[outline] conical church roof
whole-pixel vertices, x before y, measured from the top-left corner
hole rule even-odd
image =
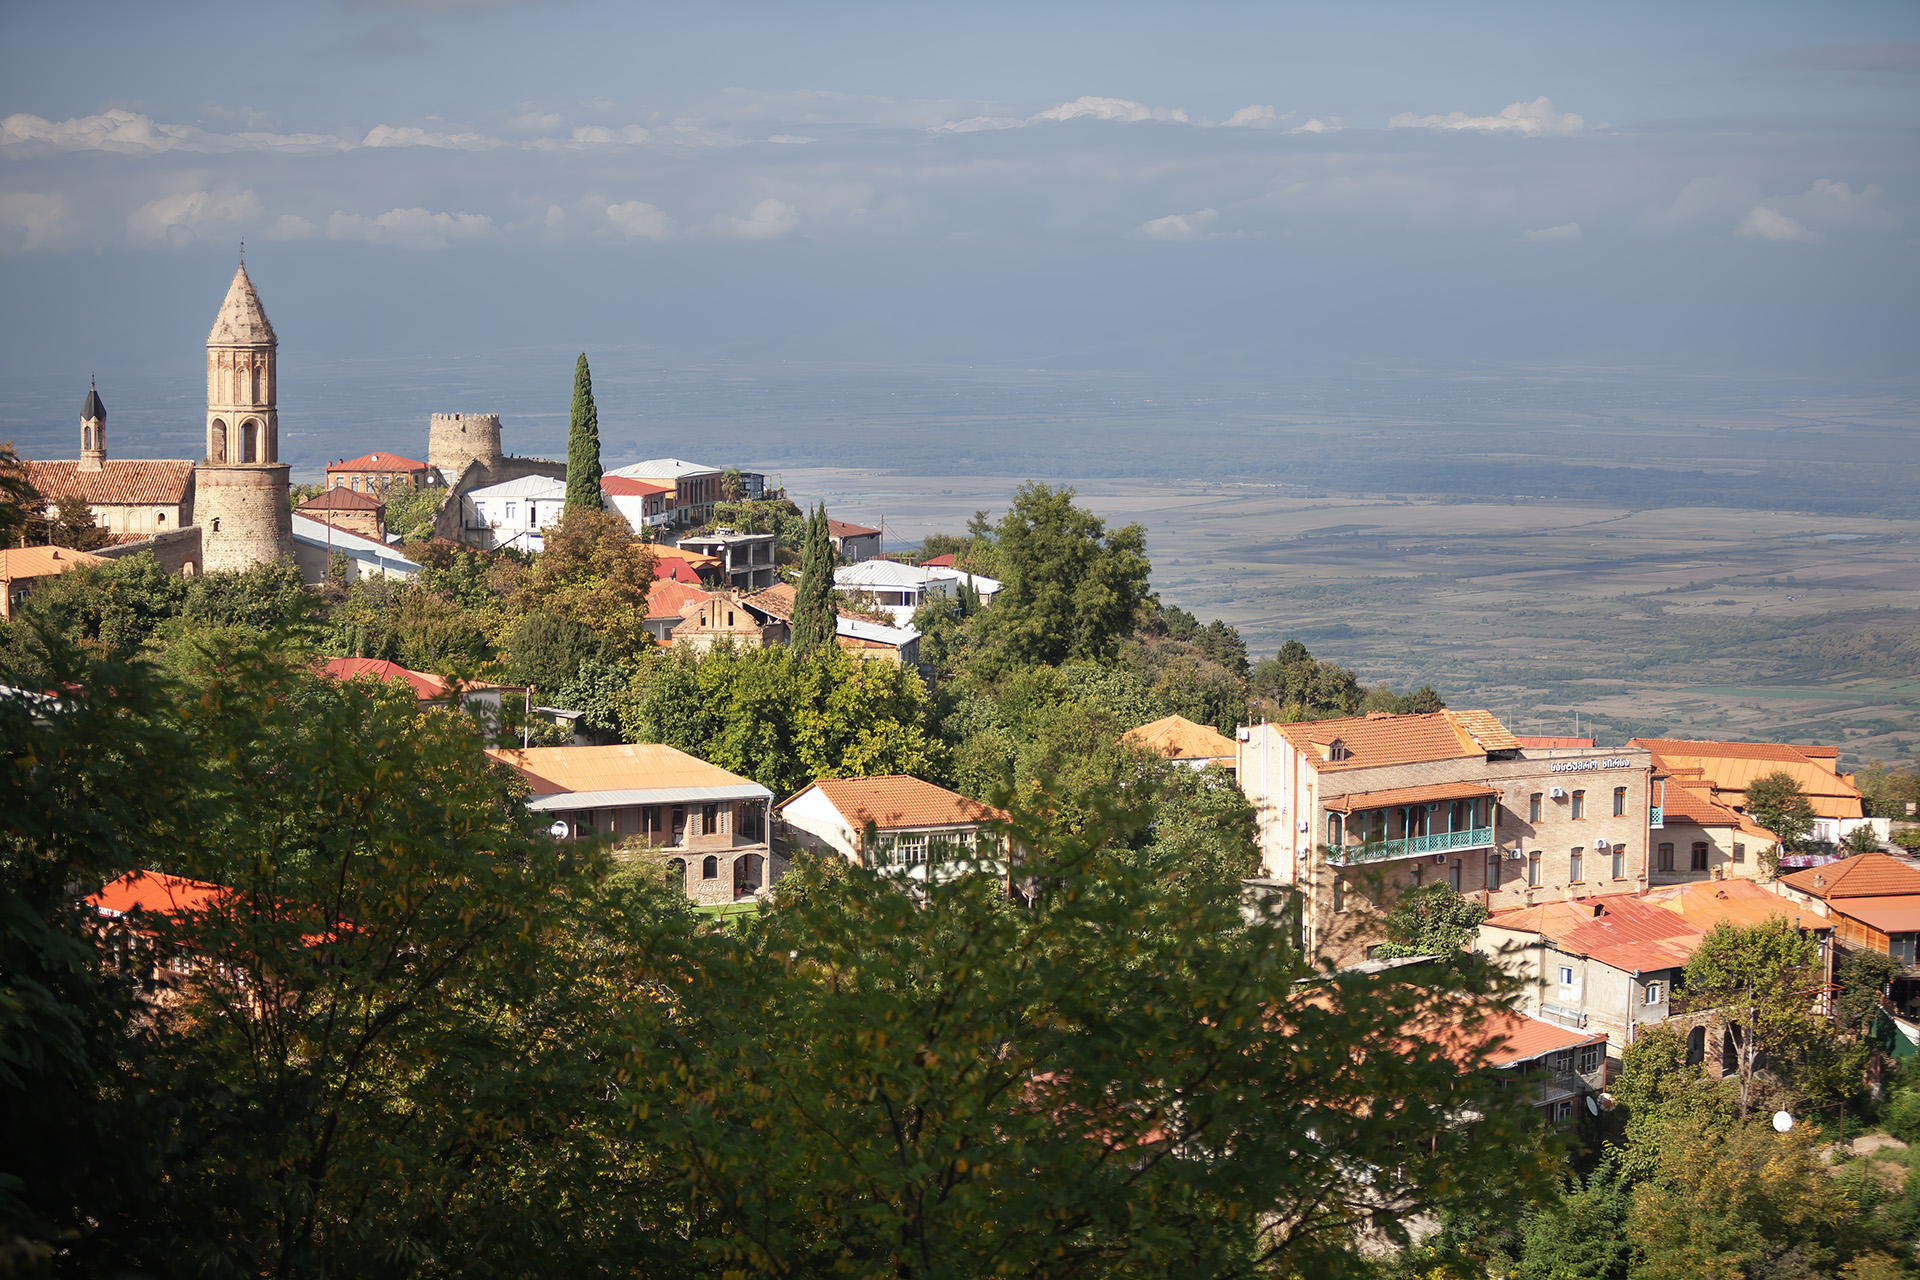
[[[276,336],[245,268],[242,264],[237,270],[209,335],[207,346],[264,346],[277,344]]]
[[[104,421],[106,416],[104,405],[97,393],[97,388],[90,383],[90,388],[82,407],[81,416],[83,420],[95,420]]]

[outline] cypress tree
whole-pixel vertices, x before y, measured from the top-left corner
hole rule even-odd
[[[597,416],[587,358],[583,351],[577,360],[569,429],[566,505],[568,512],[580,508],[601,509],[604,505],[600,486],[602,474]]]
[[[817,503],[807,522],[802,558],[802,571],[794,608],[791,643],[796,655],[804,659],[824,648],[834,645],[837,626],[837,597],[834,584],[834,571],[837,561],[830,538],[824,504]]]

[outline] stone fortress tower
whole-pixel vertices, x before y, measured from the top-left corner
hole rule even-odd
[[[242,262],[232,280],[207,341],[208,400],[205,459],[195,467],[195,518],[201,532],[204,571],[240,570],[293,555],[289,467],[277,461],[277,338]]]
[[[97,393],[97,387],[90,379],[90,387],[82,408],[82,448],[75,470],[82,472],[102,472],[105,468],[106,455],[105,432],[105,408]]]
[[[501,424],[498,414],[435,413],[431,414],[427,458],[428,467],[439,470],[444,483],[454,484],[470,463],[478,463],[483,472],[490,474],[500,469],[503,459],[501,444]]]

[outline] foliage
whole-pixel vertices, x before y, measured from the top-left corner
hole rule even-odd
[[[247,627],[263,633],[303,632],[315,622],[319,603],[305,585],[300,569],[290,561],[281,560],[253,565],[245,570],[216,572],[189,579],[182,612],[184,616],[216,624]]]
[[[1850,1230],[1859,1208],[1824,1166],[1815,1149],[1819,1139],[1813,1126],[1801,1125],[1783,1135],[1761,1120],[1720,1128],[1694,1123],[1672,1127],[1649,1177],[1634,1189],[1627,1231],[1634,1247],[1633,1280],[1701,1280],[1706,1277],[1831,1275],[1861,1249],[1859,1237]]]
[[[0,548],[25,545],[23,537],[27,524],[46,501],[29,481],[25,464],[18,457],[12,441],[0,445]]]
[[[1230,772],[1214,765],[1198,771],[1169,763],[1157,771],[1158,781],[1150,837],[1144,852],[1151,865],[1168,878],[1196,877],[1212,883],[1234,882],[1256,873],[1259,862],[1253,810]]]
[[[1756,1074],[1768,1060],[1784,1068],[1803,1060],[1828,1030],[1813,1017],[1812,1005],[1820,981],[1818,944],[1778,914],[1757,925],[1742,927],[1723,921],[1702,939],[1685,966],[1685,989],[1675,995],[1675,1004],[1685,1013],[1713,1011],[1736,1043],[1738,1112],[1744,1118],[1753,1103]]]
[[[623,519],[614,510],[568,506],[557,523],[545,530],[545,548],[521,578],[511,603],[517,613],[545,612],[579,622],[603,637],[618,658],[628,662],[654,645],[646,629],[647,601],[654,578],[653,555],[647,547],[635,543]]]
[[[1628,1280],[1631,1251],[1625,1229],[1631,1201],[1629,1188],[1610,1161],[1594,1169],[1584,1181],[1574,1176],[1560,1197],[1535,1209],[1525,1220],[1519,1260],[1511,1273],[1513,1280]]]
[[[539,695],[555,694],[573,680],[587,660],[606,658],[606,643],[583,623],[541,612],[528,612],[517,619],[509,631],[502,647],[502,658],[512,682],[534,686]]]
[[[999,525],[995,541],[1003,586],[991,607],[981,615],[982,639],[1003,670],[1073,660],[1111,661],[1123,640],[1133,632],[1138,611],[1145,600],[1150,565],[1144,553],[1146,531],[1136,523],[1108,533],[1103,519],[1073,504],[1074,490],[1031,482],[1021,485]]]
[[[24,532],[27,545],[49,545],[85,551],[93,551],[114,541],[111,532],[97,524],[88,502],[78,495],[65,495],[50,503],[43,509],[29,513]]]
[[[1871,1030],[1883,990],[1900,972],[1900,964],[1890,956],[1866,950],[1853,950],[1843,953],[1835,966],[1835,980],[1839,990],[1835,1003],[1835,1011],[1840,1029],[1850,1033],[1861,1034]]]
[[[577,358],[574,388],[569,420],[565,512],[602,509],[604,505],[601,484],[602,473],[598,422],[587,358],[583,351]]]
[[[448,492],[446,488],[429,486],[416,488],[404,481],[389,489],[384,496],[386,529],[391,534],[398,534],[406,541],[431,538],[435,519]]]
[[[679,991],[688,1013],[628,1095],[655,1122],[664,1157],[687,1182],[704,1253],[713,1269],[750,1275],[883,1274],[902,1277],[1360,1273],[1352,1232],[1369,1225],[1391,1238],[1411,1216],[1485,1196],[1486,1151],[1512,1152],[1508,1193],[1523,1197],[1546,1173],[1523,1099],[1400,1034],[1408,1024],[1470,1016],[1479,989],[1466,982],[1428,989],[1351,973],[1300,983],[1313,972],[1276,919],[1245,924],[1233,882],[1168,880],[1132,852],[1142,835],[1135,817],[1111,810],[1073,835],[1048,811],[1016,808],[1007,835],[1029,855],[1013,875],[1045,888],[1030,907],[1010,908],[997,879],[970,875],[915,889],[845,864],[804,861],[782,883],[775,908],[745,935],[706,935]],[[1469,1106],[1485,1117],[1471,1134],[1450,1120]]]
[[[1800,849],[1812,832],[1815,816],[1810,802],[1797,781],[1785,771],[1774,771],[1754,779],[1746,789],[1745,808],[1755,821],[1778,836],[1786,850]]]
[[[796,656],[806,660],[822,650],[837,646],[838,594],[835,587],[836,556],[832,547],[824,504],[817,503],[807,522],[800,580],[797,587],[789,642]]]
[[[1456,954],[1473,938],[1488,913],[1485,903],[1467,898],[1444,882],[1406,889],[1380,922],[1389,940],[1377,947],[1374,954],[1382,958],[1428,955],[1450,956]]]
[[[1904,818],[1908,812],[1907,806],[1920,801],[1920,763],[1909,764],[1903,767],[1875,759],[1870,761],[1854,775],[1854,783],[1866,802],[1866,811],[1869,816]]]
[[[15,645],[24,655],[37,647],[36,628],[43,628],[67,642],[101,658],[123,661],[135,655],[161,625],[181,611],[187,596],[188,582],[162,569],[149,551],[72,571],[39,584],[26,601],[21,626],[15,629]]]
[[[1871,826],[1863,824],[1854,828],[1841,842],[1841,847],[1847,855],[1855,855],[1877,851],[1881,845],[1880,839]]]
[[[578,728],[601,738],[612,738],[619,734],[619,702],[632,680],[632,671],[625,666],[600,656],[590,655],[581,659],[573,675],[560,683],[548,695],[553,705],[581,713]]]

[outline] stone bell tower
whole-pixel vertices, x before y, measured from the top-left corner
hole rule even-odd
[[[242,262],[232,280],[207,341],[208,398],[205,459],[196,468],[196,522],[201,530],[204,570],[237,570],[293,555],[289,467],[277,461],[277,338]]]
[[[90,380],[90,388],[82,408],[81,421],[82,431],[80,456],[75,470],[82,472],[101,472],[104,468],[106,459],[105,426],[106,412],[95,387]]]

